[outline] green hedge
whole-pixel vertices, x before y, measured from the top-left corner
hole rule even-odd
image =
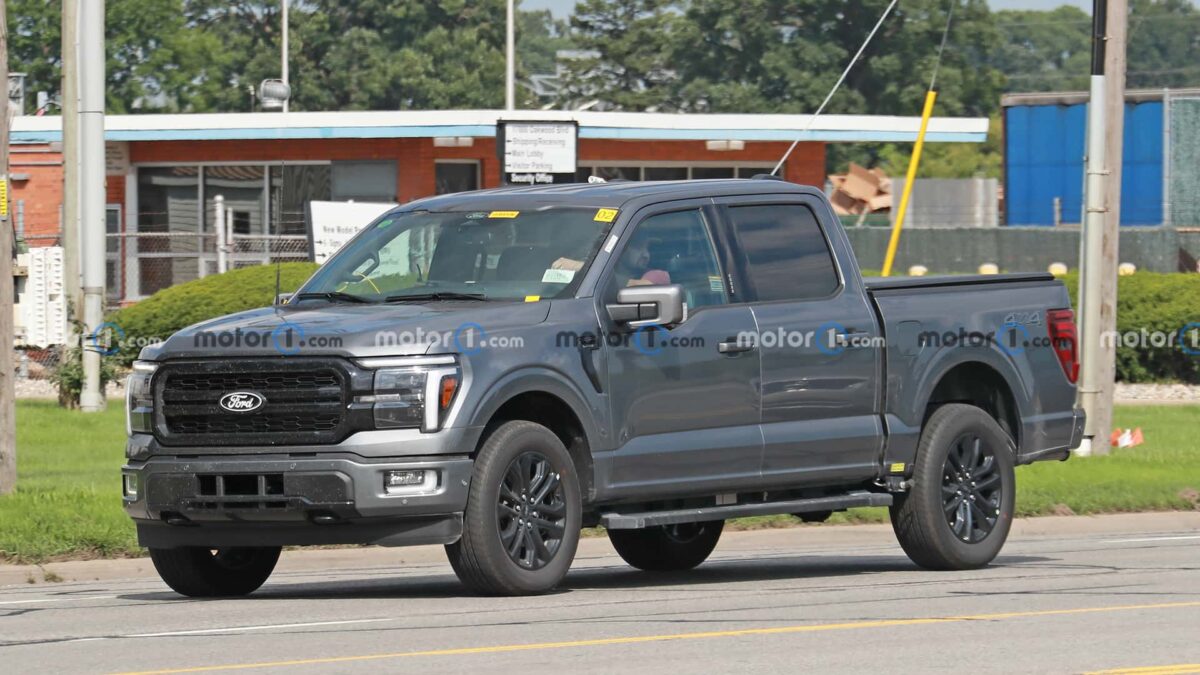
[[[276,265],[264,265],[239,269],[185,283],[162,290],[148,298],[111,314],[107,320],[116,325],[126,334],[120,351],[113,358],[126,365],[136,358],[145,340],[154,338],[165,339],[184,327],[227,314],[271,305],[274,299],[276,279]],[[283,292],[295,291],[317,268],[317,264],[302,262],[280,264],[280,287]]]
[[[1178,381],[1200,385],[1200,355],[1187,354],[1178,344],[1156,347],[1151,344],[1142,347],[1141,331],[1179,338],[1179,331],[1188,324],[1200,321],[1200,274],[1138,272],[1133,275],[1118,278],[1117,331],[1123,336],[1127,333],[1138,333],[1138,345],[1119,344],[1117,351],[1117,379],[1126,382]],[[1078,313],[1078,274],[1074,271],[1062,278],[1071,295],[1073,305]],[[1190,349],[1197,333],[1194,329],[1187,342]]]

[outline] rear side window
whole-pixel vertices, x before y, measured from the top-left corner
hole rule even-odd
[[[729,214],[747,264],[746,274],[758,301],[800,300],[824,297],[834,292],[839,283],[831,253],[813,212],[809,207],[797,204],[775,205],[731,206]]]

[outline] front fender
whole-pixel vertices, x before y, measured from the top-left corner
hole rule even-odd
[[[609,448],[610,442],[606,423],[608,412],[601,399],[589,399],[566,374],[543,366],[533,366],[513,370],[498,379],[483,393],[470,418],[469,425],[474,431],[475,448],[486,425],[506,402],[521,394],[534,392],[547,393],[563,401],[572,411],[579,421],[584,432],[590,449],[594,452]]]

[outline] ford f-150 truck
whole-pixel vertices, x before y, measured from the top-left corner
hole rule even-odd
[[[999,553],[1014,516],[1015,465],[1067,457],[1082,435],[1083,413],[1075,408],[1076,334],[1066,289],[1049,274],[864,279],[830,204],[820,190],[771,179],[535,186],[439,196],[398,206],[362,230],[293,294],[267,307],[199,323],[143,350],[128,383],[128,439],[123,478],[124,505],[164,582],[187,597],[250,594],[268,578],[284,545],[351,544],[443,544],[461,582],[479,594],[530,594],[551,590],[565,578],[583,527],[603,525],[622,559],[642,570],[683,570],[701,564],[715,547],[726,518],[789,513],[812,522],[851,507],[887,506],[902,549],[922,568],[949,570],[983,567]]]

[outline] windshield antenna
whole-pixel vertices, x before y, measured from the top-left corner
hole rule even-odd
[[[899,0],[892,0],[883,13],[859,49],[814,114],[810,116],[805,126],[775,166],[770,175],[777,175],[783,165],[798,144],[801,139],[810,129],[817,118],[821,114],[848,74],[860,57]]]

